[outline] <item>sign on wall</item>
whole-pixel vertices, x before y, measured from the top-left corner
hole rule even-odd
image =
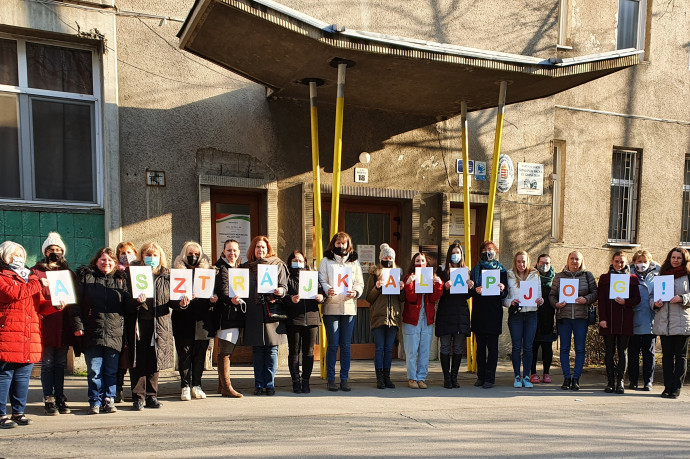
[[[508,155],[501,154],[499,160],[498,168],[497,189],[499,192],[504,193],[508,191],[512,186],[514,179],[514,169],[512,161]]]
[[[543,195],[544,168],[543,164],[528,163],[518,162],[517,187],[517,193],[523,195]]]
[[[216,236],[217,254],[222,254],[224,242],[229,239],[233,239],[238,241],[240,248],[240,260],[245,262],[245,254],[251,243],[251,228],[250,215],[220,213],[216,213]]]

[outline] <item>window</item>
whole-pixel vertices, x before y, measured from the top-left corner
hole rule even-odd
[[[645,34],[646,22],[647,0],[619,0],[617,38],[617,49],[635,48],[641,50],[645,48]]]
[[[681,244],[685,246],[690,245],[690,155],[687,155],[685,159],[683,193],[682,221],[681,232]]]
[[[88,48],[67,47],[10,37],[0,37],[0,155],[3,166],[0,170],[0,201],[26,204],[49,203],[94,207],[101,201],[98,176],[101,161],[100,132],[97,121],[101,118],[99,100],[100,87],[96,52]]]
[[[559,0],[559,8],[558,19],[559,23],[558,32],[558,41],[557,46],[563,48],[569,48],[568,24],[569,10],[569,0]]]
[[[608,241],[614,243],[627,243],[632,244],[636,242],[640,159],[641,152],[634,150],[615,149],[613,153],[609,232]]]

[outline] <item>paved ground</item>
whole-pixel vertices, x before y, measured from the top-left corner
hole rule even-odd
[[[161,392],[164,405],[160,410],[129,411],[130,403],[121,404],[118,413],[94,416],[85,415],[87,407],[85,377],[67,377],[67,393],[75,414],[51,417],[43,415],[39,380],[32,380],[28,413],[34,420],[33,425],[0,432],[0,455],[7,457],[159,457],[173,458],[241,456],[246,457],[396,456],[417,457],[440,456],[513,456],[688,457],[690,453],[689,387],[677,401],[659,398],[661,387],[655,386],[653,392],[626,391],[626,395],[608,395],[602,391],[604,379],[600,371],[590,369],[583,377],[583,388],[580,392],[560,391],[561,374],[554,375],[554,384],[538,385],[533,389],[513,389],[512,373],[507,362],[499,366],[499,385],[489,390],[473,387],[474,375],[461,373],[461,389],[449,390],[442,387],[438,362],[432,364],[429,390],[407,389],[403,362],[394,362],[394,379],[399,388],[382,390],[375,389],[371,360],[354,362],[351,377],[353,391],[348,394],[327,392],[322,382],[314,379],[310,396],[290,393],[286,367],[279,370],[278,393],[272,397],[251,395],[252,371],[250,366],[233,368],[233,382],[247,394],[243,399],[227,399],[212,394],[206,400],[179,401],[178,379],[171,373],[162,378]],[[206,371],[203,388],[210,394],[215,386],[214,372]]]

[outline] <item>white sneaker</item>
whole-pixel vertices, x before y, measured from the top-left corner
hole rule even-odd
[[[522,382],[520,376],[515,376],[515,378],[513,386],[516,388],[521,388],[522,386]]]
[[[191,400],[190,387],[183,387],[181,391],[181,395],[180,397],[182,401],[189,401]]]
[[[195,386],[191,388],[191,394],[194,398],[199,399],[204,399],[206,398],[206,394],[202,390],[201,386]]]

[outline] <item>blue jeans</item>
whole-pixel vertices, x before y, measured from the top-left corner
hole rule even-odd
[[[94,346],[84,350],[84,354],[87,367],[88,393],[89,403],[91,407],[102,405],[105,398],[114,398],[116,395],[116,387],[119,362],[119,352],[113,349],[103,346]]]
[[[560,347],[561,345],[560,355],[561,365],[564,378],[570,378],[571,376],[569,355],[571,347],[571,337],[574,338],[575,354],[575,364],[573,377],[577,379],[581,377],[585,359],[585,348],[588,326],[588,321],[586,318],[578,319],[570,319],[564,318],[558,325],[558,331],[560,339]]]
[[[0,362],[0,416],[5,416],[8,394],[12,407],[12,414],[24,414],[28,395],[30,377],[34,364],[15,363],[7,362]]]
[[[512,344],[512,350],[511,354],[513,367],[515,377],[520,376],[521,352],[522,354],[523,376],[529,378],[533,359],[533,343],[537,327],[537,311],[531,311],[529,312],[519,312],[508,317],[508,325],[511,336]]]
[[[355,321],[355,316],[339,315],[324,315],[323,317],[327,338],[327,381],[335,381],[335,364],[337,357],[338,347],[340,347],[340,377],[341,381],[348,379],[350,367],[351,353],[351,342]]]
[[[428,375],[429,357],[430,349],[433,336],[433,325],[427,325],[426,314],[425,316],[423,308],[417,325],[403,324],[404,340],[404,345],[406,357],[407,373],[409,380],[424,381]]]
[[[255,388],[274,388],[274,382],[278,364],[278,345],[268,345],[266,346],[253,346],[253,364],[254,370]]]
[[[372,333],[375,346],[375,358],[374,356],[375,369],[391,368],[392,362],[392,353],[398,329],[397,327],[389,327],[385,325],[372,329]]]
[[[67,362],[67,355],[69,347],[60,347],[44,346],[42,351],[41,372],[41,380],[44,397],[49,396],[62,397],[64,394],[64,374]]]

